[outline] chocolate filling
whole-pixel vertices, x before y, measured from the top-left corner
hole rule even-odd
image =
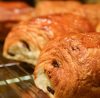
[[[48,86],[47,85],[47,90],[52,94],[54,95],[55,91],[53,89]]]
[[[15,54],[10,52],[7,53],[11,56],[15,56]]]
[[[30,52],[30,48],[27,42],[23,40],[20,41],[22,42],[24,47],[26,47]]]
[[[57,61],[57,60],[54,59],[52,62],[52,64],[54,67],[58,67],[58,69],[60,65],[59,64]]]

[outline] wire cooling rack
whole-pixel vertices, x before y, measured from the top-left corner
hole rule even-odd
[[[37,88],[36,87],[34,83],[34,79],[33,75],[34,67],[33,65],[22,62],[21,63],[19,62],[12,61],[6,60],[6,59],[2,57],[2,49],[1,45],[2,46],[0,42],[0,98],[48,98],[48,96],[43,92]]]
[[[47,96],[40,90],[36,88],[34,82],[34,78],[32,74],[33,74],[34,67],[29,65],[30,64],[22,63],[11,63],[7,64],[1,64],[0,69],[0,98],[47,98]]]

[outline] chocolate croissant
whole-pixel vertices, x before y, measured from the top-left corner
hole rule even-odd
[[[39,56],[40,52],[48,41],[53,39],[57,36],[61,36],[67,33],[68,32],[78,32],[82,33],[85,32],[89,32],[94,31],[94,29],[92,25],[90,24],[88,20],[82,17],[72,14],[54,14],[56,15],[51,15],[39,17],[30,19],[30,20],[23,22],[22,22],[12,29],[12,30],[8,35],[5,41],[3,52],[3,54],[6,58],[16,60],[27,62],[32,64],[36,64],[37,60]]]
[[[80,2],[74,1],[43,1],[39,3],[38,3],[36,7],[36,12],[37,16],[40,15],[46,15],[56,13],[72,13],[85,17],[95,26],[97,25],[100,20],[100,9],[99,11],[100,7],[100,4],[81,4]]]
[[[34,12],[34,9],[32,8],[26,4],[21,2],[0,2],[0,41],[3,41],[8,33],[14,25],[18,23],[20,21],[25,20],[32,16]]]
[[[42,90],[50,96],[50,98],[100,98],[100,34],[98,33],[69,33],[65,36],[61,37],[55,37],[57,38],[49,42],[48,43],[43,50],[40,56],[37,66],[36,66],[34,74],[35,78],[34,78],[36,86]]]

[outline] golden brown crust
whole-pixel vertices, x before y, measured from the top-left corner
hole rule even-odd
[[[4,2],[1,1],[0,3],[0,7],[3,7],[8,9],[19,8],[23,8],[29,6],[23,2],[17,2],[11,1],[13,2],[6,2],[8,1]]]
[[[26,15],[33,11],[33,8],[32,8],[28,5],[22,2],[0,2],[0,12],[3,12],[1,13],[0,14],[0,22],[11,21],[18,21],[24,19],[24,15]],[[26,16],[25,18],[27,18]]]
[[[85,32],[89,32],[94,31],[94,29],[92,25],[88,22],[88,20],[82,17],[72,14],[54,14],[56,15],[41,16],[43,17],[32,18],[31,20],[23,22],[19,24],[15,27],[13,29],[8,35],[5,41],[4,50],[4,54],[6,58],[9,55],[8,52],[10,48],[14,45],[17,45],[18,42],[22,43],[23,41],[27,43],[29,47],[29,49],[28,50],[32,51],[34,54],[34,50],[29,50],[34,48],[35,48],[40,51],[48,41],[56,37],[57,36],[61,36],[67,33],[68,32],[78,32],[82,33]]]
[[[47,38],[48,39],[52,39],[57,36],[63,35],[64,33],[71,32],[79,32],[81,33],[86,32],[90,32],[95,31],[93,26],[88,22],[88,20],[82,17],[72,14],[56,14],[52,15],[44,16],[33,18],[30,20],[23,22],[22,22],[15,27],[13,29],[9,34],[7,38],[6,37],[7,42],[6,40],[6,46],[8,42],[9,44],[11,40],[13,43],[16,37],[18,41],[20,39],[21,39],[22,37],[23,41],[26,36],[27,38],[28,32],[32,35],[32,34],[41,33],[38,35],[42,35],[40,36],[45,37],[46,34]],[[39,31],[42,30],[46,32]]]
[[[96,98],[94,97],[99,98],[100,94],[100,53],[100,34],[98,33],[87,33],[89,34],[83,33],[85,34],[79,33],[70,33],[66,35],[67,36],[57,38],[48,43],[42,52],[38,63],[36,67],[34,75],[35,75],[35,82],[37,86],[39,87],[39,85],[37,85],[37,81],[36,81],[42,73],[40,72],[44,71],[42,72],[47,75],[52,85],[52,88],[55,92],[52,98]],[[40,79],[40,85],[42,85],[43,79]],[[42,89],[45,87],[41,86],[44,87],[40,89]],[[42,78],[44,78],[43,76]]]

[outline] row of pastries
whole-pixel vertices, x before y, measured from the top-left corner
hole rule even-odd
[[[67,1],[43,1],[38,3],[34,8],[29,6],[29,5],[21,3],[14,3],[16,2],[6,3],[0,2],[1,6],[0,5],[0,10],[2,14],[0,12],[0,21],[1,19],[0,25],[1,25],[0,29],[1,39],[4,40],[3,55],[5,58],[14,60],[21,61],[33,64],[34,67],[35,65],[35,70],[33,74],[34,76],[34,81],[37,87],[43,91],[51,98],[99,98],[100,96],[100,32],[99,34],[100,28],[100,4],[83,4],[77,1],[69,1],[65,0]],[[6,31],[7,29],[6,34],[2,32]],[[7,37],[5,38],[4,36],[3,38],[3,34]]]
[[[98,22],[99,22],[100,18],[99,4],[81,4],[80,2],[76,1],[42,1],[37,3],[36,7],[32,7],[25,3],[21,2],[16,2],[12,1],[14,2],[0,2],[0,41],[3,41],[5,38],[7,34],[11,29],[14,25],[21,21],[26,20],[32,17],[48,15],[48,14],[61,13],[74,13],[83,17],[89,18],[87,19],[95,26],[97,26]]]

